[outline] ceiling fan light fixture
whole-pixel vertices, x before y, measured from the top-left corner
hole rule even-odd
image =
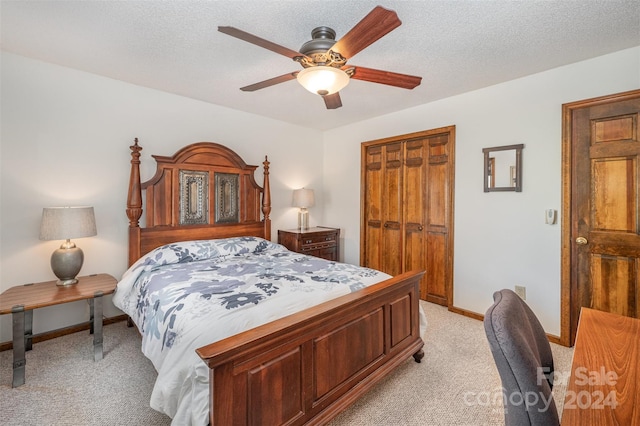
[[[348,85],[350,78],[348,74],[340,69],[326,66],[316,66],[303,69],[298,73],[297,78],[298,82],[306,89],[311,92],[323,96],[333,94],[341,90]]]

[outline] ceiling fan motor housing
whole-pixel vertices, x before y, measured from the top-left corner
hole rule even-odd
[[[314,29],[311,33],[313,39],[303,44],[299,51],[304,57],[293,58],[297,61],[305,68],[317,66],[327,66],[337,68],[344,66],[347,60],[338,53],[330,50],[336,42],[335,37],[336,33],[331,27],[322,26]]]
[[[312,39],[303,44],[299,51],[301,53],[308,56],[318,53],[324,53],[332,47],[336,42],[335,37],[336,33],[332,28],[325,26],[314,28],[311,33]]]

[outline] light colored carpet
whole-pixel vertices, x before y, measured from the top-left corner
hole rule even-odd
[[[94,364],[93,357],[92,336],[87,332],[77,333],[33,345],[34,349],[27,353],[26,384],[15,389],[11,388],[12,351],[0,352],[0,418],[5,426],[34,424],[67,425],[169,425],[169,418],[151,409],[148,403],[155,378],[155,369],[140,351],[140,339],[135,328],[129,328],[122,322],[104,327],[104,359]],[[425,337],[425,357],[420,365],[409,359],[348,409],[333,420],[330,426],[388,425],[499,425],[504,423],[501,402],[501,384],[486,339],[482,322],[451,313],[438,305],[422,302],[429,322]],[[572,349],[552,345],[557,370],[565,374],[570,368]],[[565,386],[561,383],[554,388],[556,401],[563,401]]]
[[[97,362],[93,362],[93,336],[86,331],[35,344],[32,351],[27,352],[26,384],[16,388],[11,388],[12,376],[12,351],[0,352],[0,422],[5,426],[32,425],[169,425],[169,417],[150,409],[149,401],[156,374],[154,367],[142,354],[140,348],[140,339],[135,328],[128,328],[124,321],[103,327],[104,358]]]
[[[330,426],[348,425],[352,426],[375,425],[397,425],[418,426],[455,425],[459,426],[504,425],[501,382],[486,338],[483,322],[449,312],[446,308],[422,301],[428,321],[427,331],[423,337],[425,357],[420,365],[408,360],[347,410],[334,419]],[[573,349],[552,344],[555,368],[559,373],[570,371]],[[554,399],[559,402],[563,401],[567,383],[558,383],[554,388]],[[562,403],[556,403],[560,414]]]

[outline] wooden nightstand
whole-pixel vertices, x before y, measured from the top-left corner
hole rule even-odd
[[[78,284],[66,286],[57,286],[56,280],[12,287],[0,294],[0,315],[12,313],[13,323],[13,388],[25,384],[25,367],[26,363],[25,350],[32,350],[32,325],[34,309],[88,299],[90,304],[90,311],[91,331],[94,335],[94,360],[97,361],[103,358],[103,349],[102,332],[103,318],[102,296],[113,293],[117,284],[117,280],[109,274],[96,274],[78,278]]]
[[[300,253],[314,256],[333,261],[339,261],[339,240],[340,230],[335,228],[321,227],[313,227],[305,230],[296,229],[286,230],[278,230],[278,243],[283,245],[292,251]]]

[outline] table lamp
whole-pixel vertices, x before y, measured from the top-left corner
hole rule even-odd
[[[293,201],[292,205],[295,207],[299,207],[300,209],[298,213],[298,229],[305,230],[309,228],[309,214],[307,208],[314,206],[314,191],[311,189],[302,188],[293,191]]]
[[[93,207],[48,207],[43,209],[39,240],[67,240],[51,255],[51,268],[58,279],[57,284],[61,286],[77,284],[76,277],[80,271],[84,260],[83,251],[69,239],[88,237],[97,235],[94,211]]]

